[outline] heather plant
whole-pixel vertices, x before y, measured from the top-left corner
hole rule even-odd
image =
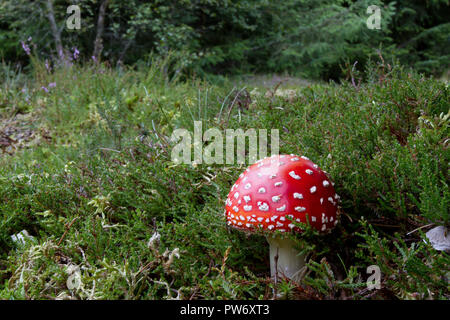
[[[260,299],[282,298],[297,299],[448,299],[449,253],[434,250],[423,233],[433,225],[448,226],[448,149],[449,93],[447,84],[399,66],[391,61],[374,60],[370,69],[351,78],[338,84],[318,82],[292,87],[283,94],[279,87],[237,87],[233,79],[226,79],[221,86],[204,81],[180,79],[175,73],[164,72],[172,62],[154,60],[145,68],[113,67],[97,62],[81,66],[75,61],[72,65],[48,67],[37,58],[33,61],[35,73],[28,78],[13,74],[2,83],[0,116],[8,121],[0,128],[1,146],[0,171],[0,298],[11,299]],[[223,214],[224,202],[231,186],[244,169],[245,165],[177,164],[172,162],[170,134],[177,128],[192,130],[194,121],[202,121],[205,128],[279,129],[280,135],[280,152],[306,155],[331,175],[341,199],[339,224],[333,232],[322,237],[312,237],[308,232],[296,238],[299,247],[308,254],[308,273],[302,283],[270,279],[266,243],[262,235],[247,235],[227,228]],[[368,290],[366,268],[376,264],[381,270],[381,288]],[[12,241],[23,229],[27,232],[21,241]]]

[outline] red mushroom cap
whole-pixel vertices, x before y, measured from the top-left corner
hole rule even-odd
[[[331,230],[337,223],[337,206],[339,197],[335,192],[333,185],[325,173],[315,164],[307,158],[293,155],[276,155],[256,162],[244,171],[231,189],[226,201],[225,212],[226,218],[229,225],[239,229],[252,230],[260,229],[264,230],[286,232],[292,231],[299,232],[303,231],[292,222],[307,223],[306,218],[312,227],[322,232]]]

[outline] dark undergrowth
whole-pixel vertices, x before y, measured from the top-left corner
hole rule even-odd
[[[0,145],[2,152],[0,159],[0,299],[270,299],[276,296],[293,299],[449,299],[449,254],[433,249],[423,234],[432,225],[449,225],[449,92],[447,84],[382,62],[372,65],[363,76],[351,74],[347,82],[299,86],[268,93],[244,87],[218,86],[195,80],[182,82],[164,77],[164,63],[155,63],[146,70],[110,69],[102,65],[74,66],[49,72],[39,61],[34,61],[34,76],[17,75],[3,65],[4,80],[0,92]],[[171,159],[170,133],[177,128],[192,130],[194,121],[203,121],[203,128],[280,129],[280,152],[306,155],[331,175],[341,199],[341,221],[331,234],[319,237],[297,236],[299,245],[309,252],[309,267],[305,280],[299,284],[280,279],[276,284],[270,279],[267,242],[261,235],[249,235],[227,228],[223,216],[224,202],[231,186],[245,167],[241,165],[174,164]],[[366,283],[369,265],[377,265],[382,272],[380,289],[369,290]],[[25,229],[31,237],[14,242],[11,237]]]

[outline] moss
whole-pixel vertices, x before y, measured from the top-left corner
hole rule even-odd
[[[423,241],[423,234],[411,231],[429,224],[448,225],[448,162],[448,112],[449,92],[446,84],[397,67],[382,74],[372,72],[369,80],[356,86],[349,82],[338,84],[314,83],[290,88],[290,96],[263,94],[235,98],[239,106],[232,109],[232,102],[240,90],[232,90],[229,82],[220,87],[198,81],[174,82],[159,73],[160,65],[145,71],[123,70],[119,73],[102,66],[73,67],[28,79],[27,108],[39,116],[34,122],[35,130],[45,129],[46,138],[11,155],[0,157],[0,298],[11,299],[99,298],[114,299],[250,299],[271,298],[275,291],[291,298],[307,299],[326,298],[418,298],[449,299],[449,292],[444,270],[450,265],[447,254],[435,251]],[[175,128],[192,129],[194,120],[202,120],[204,128],[280,129],[280,152],[306,155],[331,174],[341,199],[342,221],[331,234],[321,237],[298,237],[299,244],[310,253],[310,270],[304,283],[300,285],[283,281],[274,285],[269,278],[268,244],[260,235],[248,236],[227,228],[222,217],[223,204],[230,187],[245,168],[240,165],[174,165],[170,160],[171,141],[167,138]],[[372,264],[380,265],[383,274],[382,289],[369,293],[366,288],[366,267]],[[2,118],[9,118],[23,102],[19,85],[9,89],[19,104],[4,102],[9,96],[2,96]],[[38,242],[13,243],[10,236],[26,229]],[[47,92],[38,89],[44,84],[53,82],[57,85]],[[160,235],[157,248],[148,242],[156,232]]]

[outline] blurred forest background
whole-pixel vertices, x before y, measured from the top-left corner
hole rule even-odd
[[[442,235],[450,229],[449,149],[450,143],[450,91],[448,87],[450,54],[450,0],[177,0],[154,1],[133,0],[0,0],[0,299],[450,299],[450,256],[443,246],[432,244],[424,233],[439,227]],[[229,190],[245,167],[240,164],[173,164],[171,133],[180,127],[193,131],[193,122],[202,121],[203,129],[277,129],[280,134],[280,153],[306,155],[331,176],[341,200],[339,223],[331,234],[320,236],[306,232],[295,238],[298,248],[308,255],[308,270],[302,283],[271,278],[267,239],[259,235],[250,236],[227,227],[223,214],[224,204]],[[382,274],[379,290],[367,289],[368,266],[378,265]],[[369,5],[381,8],[381,29],[370,29],[367,25]],[[80,29],[69,29],[67,23],[75,12],[66,12],[71,5],[80,6]]]
[[[177,62],[176,71],[203,76],[210,74],[283,73],[310,78],[337,79],[345,75],[343,66],[357,62],[357,68],[362,69],[368,60],[377,53],[375,49],[382,49],[385,60],[398,59],[402,65],[414,67],[417,71],[440,76],[448,69],[450,58],[450,9],[448,0],[401,0],[397,1],[363,0],[288,0],[281,1],[265,0],[172,0],[164,1],[120,0],[3,0],[0,5],[0,58],[26,65],[29,60],[21,45],[36,49],[36,54],[45,59],[62,52],[67,58],[102,59],[111,63],[138,64],[147,61],[150,55],[165,56],[170,52]],[[67,7],[74,4],[80,7],[81,29],[70,30],[66,27]],[[381,29],[370,30],[366,24],[368,17],[367,8],[372,5],[381,7]]]

